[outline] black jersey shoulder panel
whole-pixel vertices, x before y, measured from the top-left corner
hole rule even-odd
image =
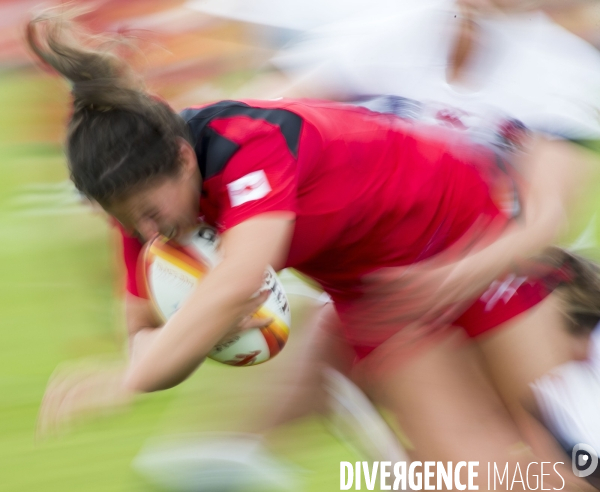
[[[242,103],[238,103],[224,109],[219,113],[219,117],[246,116],[253,119],[260,120],[264,120],[276,126],[278,126],[292,155],[296,158],[298,153],[298,148],[302,124],[302,118],[293,112],[284,109],[270,108],[254,108]]]
[[[221,108],[226,101],[221,102],[201,109],[190,108],[183,110],[179,115],[187,122],[190,132],[193,146],[196,153],[201,174],[204,179],[208,179],[220,173],[225,167],[227,163],[239,149],[239,145],[214,131],[208,124],[219,112]]]
[[[188,124],[192,138],[192,142],[198,158],[200,170],[204,179],[208,179],[222,171],[228,162],[239,149],[239,145],[214,131],[208,125],[214,118],[224,118],[236,116],[246,116],[253,119],[261,119],[279,127],[289,149],[293,156],[297,157],[300,134],[302,126],[302,118],[291,111],[280,109],[272,109],[254,108],[242,102],[225,100],[202,108],[189,108],[182,111],[180,115]]]

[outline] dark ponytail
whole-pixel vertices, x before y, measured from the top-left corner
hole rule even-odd
[[[556,268],[567,268],[570,280],[561,284],[556,291],[563,302],[563,308],[569,330],[574,333],[586,333],[593,329],[600,321],[600,266],[584,257],[557,247],[553,247],[546,250],[543,260]]]
[[[122,58],[108,50],[93,46],[95,38],[78,29],[62,15],[43,15],[32,20],[27,27],[27,41],[33,52],[43,61],[72,83],[73,113],[68,125],[67,138],[67,156],[71,179],[79,190],[90,198],[102,204],[118,199],[158,178],[177,174],[179,167],[179,138],[190,140],[186,124],[168,105],[145,92],[142,81]]]

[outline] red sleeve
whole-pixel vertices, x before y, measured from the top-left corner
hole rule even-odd
[[[239,149],[229,161],[222,175],[220,199],[220,222],[224,231],[254,216],[269,212],[285,212],[293,219],[296,213],[297,179],[297,162],[279,128],[264,121],[253,121],[254,131],[249,138],[245,138]],[[229,135],[233,132],[231,119],[227,128]],[[247,129],[249,121],[239,121]]]
[[[118,228],[122,239],[122,253],[126,271],[126,288],[128,292],[137,297],[143,297],[141,293],[143,291],[139,288],[138,281],[138,266],[139,258],[143,245],[138,239],[127,234],[119,224]]]

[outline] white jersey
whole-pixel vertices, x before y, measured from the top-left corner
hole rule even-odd
[[[386,11],[393,11],[406,2],[419,0],[370,0],[368,3],[362,0],[220,0],[191,0],[186,3],[186,7],[211,15],[249,23],[302,32],[311,29],[347,18],[361,15],[375,9],[379,12]]]
[[[566,449],[570,450],[574,446],[580,442],[589,445],[600,451],[600,420],[598,416],[600,409],[600,325],[593,330],[590,342],[589,359],[584,361],[574,361],[563,365],[539,379],[531,386],[533,390],[544,421],[554,435]]]
[[[462,20],[452,0],[424,0],[420,2],[399,2],[395,10],[347,19],[306,32],[303,38],[275,57],[274,63],[295,78],[306,77],[329,93],[338,93],[344,96],[393,94],[427,103],[445,104],[485,118],[496,113],[503,113],[518,119],[534,130],[571,139],[600,139],[600,54],[589,44],[552,22],[546,15],[536,12],[477,20],[480,46],[474,51],[467,68],[469,88],[448,84],[446,76],[454,37]]]

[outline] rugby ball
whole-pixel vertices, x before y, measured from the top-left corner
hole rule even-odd
[[[218,236],[215,230],[207,226],[203,226],[187,238],[178,242],[159,236],[146,244],[142,259],[140,284],[145,287],[147,296],[152,300],[157,311],[165,321],[173,315],[192,292],[195,286],[220,260],[218,250]],[[239,333],[215,346],[208,356],[216,361],[233,366],[247,366],[259,364],[270,360],[282,350],[288,338],[291,319],[288,299],[275,271],[270,267],[265,271],[264,282],[261,290],[270,289],[270,294],[267,300],[253,316],[261,318],[273,318],[272,322],[266,327],[252,329]]]

